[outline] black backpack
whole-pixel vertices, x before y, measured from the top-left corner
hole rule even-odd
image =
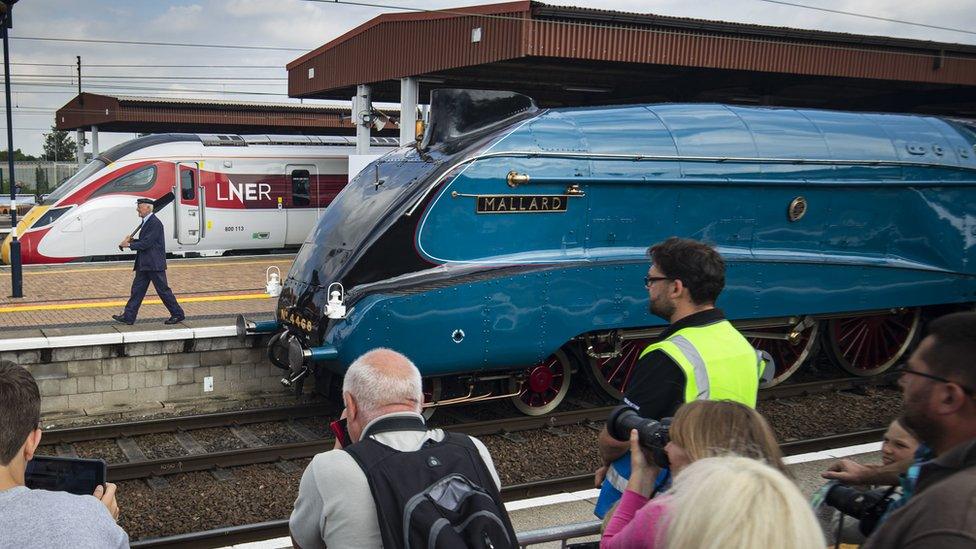
[[[357,462],[365,473],[376,507],[379,526],[384,548],[454,549],[459,547],[500,549],[517,547],[517,539],[494,482],[475,445],[468,436],[448,432],[440,443],[427,439],[418,451],[401,452],[363,435],[362,439],[345,449]],[[401,416],[384,419],[371,426],[368,435],[392,431],[427,431],[423,421],[418,418]]]

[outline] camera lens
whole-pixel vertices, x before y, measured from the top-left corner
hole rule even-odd
[[[891,490],[876,490],[864,491],[838,484],[832,487],[827,494],[824,501],[828,505],[847,515],[860,520],[860,530],[866,535],[870,534],[886,510],[890,502],[890,497]]]
[[[668,467],[667,457],[664,448],[669,440],[668,434],[670,423],[670,418],[660,421],[641,417],[630,406],[620,405],[612,411],[607,422],[608,433],[617,440],[628,442],[631,430],[636,429],[638,433],[640,445],[653,452],[655,462],[661,467]]]

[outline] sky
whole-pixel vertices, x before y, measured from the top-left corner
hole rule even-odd
[[[10,45],[14,146],[29,154],[40,154],[44,137],[54,120],[54,112],[77,94],[75,56],[82,56],[82,89],[93,93],[288,102],[287,91],[285,64],[381,13],[403,10],[310,0],[113,0],[22,0],[14,6]],[[976,44],[976,31],[959,32],[817,11],[760,0],[551,0],[545,3],[694,18],[968,44]],[[794,3],[954,29],[976,29],[976,0],[788,0]],[[33,40],[29,38],[69,38],[270,47],[280,50],[105,44]],[[492,3],[486,0],[360,0],[375,5],[436,9]],[[101,151],[135,136],[130,133],[99,133]],[[7,149],[6,126],[3,122],[2,148]],[[125,68],[97,65],[133,65]]]

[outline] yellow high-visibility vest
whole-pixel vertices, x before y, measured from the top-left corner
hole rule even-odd
[[[736,329],[726,319],[711,324],[680,329],[665,340],[651,344],[641,353],[640,358],[655,350],[662,350],[680,366],[686,377],[685,402],[696,400],[731,400],[755,408],[760,378],[766,365],[762,357]]]

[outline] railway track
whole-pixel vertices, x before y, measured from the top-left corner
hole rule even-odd
[[[833,391],[859,389],[891,385],[895,383],[900,374],[894,372],[871,377],[850,377],[799,383],[786,383],[766,389],[760,390],[758,398],[762,400],[769,400],[802,396]]]
[[[149,460],[137,460],[124,463],[113,463],[108,465],[108,478],[112,482],[163,476],[174,474],[228,468],[238,466],[277,462],[311,457],[333,447],[335,439],[318,437],[308,432],[304,441],[277,445],[257,445],[245,449],[206,453],[198,453],[177,457]],[[595,424],[606,419],[611,407],[600,407],[552,414],[542,417],[524,417],[482,421],[449,426],[452,431],[476,436],[499,435],[517,438],[519,432],[586,423]],[[251,438],[244,434],[245,439]]]
[[[131,547],[149,549],[189,548],[209,548],[289,536],[288,519],[282,519],[252,524],[224,527],[210,530],[132,542]],[[592,472],[586,472],[559,478],[502,487],[501,495],[505,502],[591,488],[593,476]],[[877,441],[884,432],[885,428],[878,428],[849,433],[796,441],[786,442],[780,445],[784,455],[788,456]]]
[[[108,474],[111,481],[158,478],[174,474],[201,471],[212,471],[240,466],[308,458],[332,447],[335,440],[318,435],[296,421],[303,418],[335,416],[339,410],[328,403],[249,410],[50,430],[44,433],[45,444],[55,444],[60,455],[75,455],[71,443],[86,441],[114,439],[128,461],[108,464]],[[534,417],[522,416],[482,421],[467,421],[445,426],[452,430],[475,436],[499,435],[519,442],[519,432],[588,423],[598,430],[613,406],[591,406],[584,408]],[[876,378],[853,378],[781,385],[761,392],[761,399],[787,398],[824,392],[888,384],[892,378],[881,376]],[[135,437],[152,434],[171,434],[184,450],[184,455],[150,460],[135,441]],[[208,452],[192,436],[194,429],[228,428],[244,447],[239,449]],[[268,444],[248,429],[249,424],[277,422],[298,441],[279,444]],[[793,453],[817,451],[816,442],[807,441],[808,448]],[[876,440],[878,436],[872,433],[864,440]]]

